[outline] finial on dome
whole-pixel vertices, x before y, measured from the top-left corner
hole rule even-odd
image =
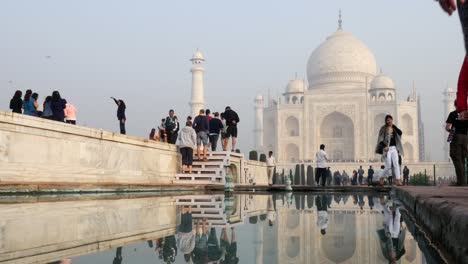
[[[294,80],[297,80],[298,76],[297,72],[295,72],[295,76]]]
[[[341,9],[339,9],[339,13],[338,28],[340,30],[342,30],[342,14]]]

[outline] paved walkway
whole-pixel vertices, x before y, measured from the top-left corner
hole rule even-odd
[[[430,233],[431,239],[438,245],[444,248],[456,261],[456,263],[468,263],[468,187],[397,187],[395,190],[397,198],[401,200],[410,210],[416,218]]]

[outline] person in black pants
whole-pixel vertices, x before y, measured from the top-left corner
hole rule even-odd
[[[124,135],[126,134],[125,124],[126,120],[125,109],[126,111],[126,106],[123,100],[120,99],[118,100],[113,97],[111,97],[117,105],[118,106],[117,113],[117,117],[119,121],[120,127],[120,133]]]
[[[408,166],[404,166],[403,173],[403,185],[407,185],[408,187],[409,183],[409,174],[410,172],[408,168],[406,167]]]
[[[368,170],[368,175],[367,180],[368,186],[372,185],[373,175],[374,175],[374,171],[371,165]]]

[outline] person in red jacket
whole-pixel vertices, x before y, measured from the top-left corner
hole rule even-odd
[[[456,107],[461,119],[468,119],[467,104],[468,82],[468,60],[466,54],[463,62],[459,76],[457,87],[457,105]],[[465,47],[465,53],[468,49],[468,4],[465,4],[466,0],[438,0],[441,7],[447,14],[452,15],[454,11],[458,10],[460,20],[462,27],[464,37]]]

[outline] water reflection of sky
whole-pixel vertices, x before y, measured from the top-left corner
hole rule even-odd
[[[3,221],[1,245],[9,245],[0,247],[0,261],[13,261],[12,255],[26,262],[58,263],[67,258],[69,263],[271,263],[388,263],[392,259],[399,263],[425,263],[425,258],[404,222],[400,222],[400,212],[397,205],[386,196],[375,194],[285,194],[277,193],[272,195],[259,195],[247,194],[228,196],[223,194],[156,197],[140,197],[128,199],[106,199],[33,203],[0,204]],[[38,230],[30,235],[31,241],[20,243],[21,230],[17,235],[11,232],[22,224],[25,231]]]

